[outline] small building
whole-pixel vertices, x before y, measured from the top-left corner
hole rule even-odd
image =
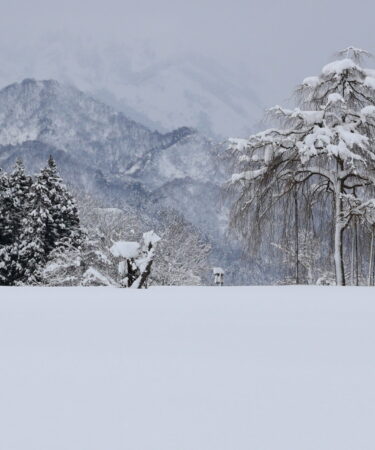
[[[219,286],[223,286],[224,284],[224,270],[220,267],[214,267],[213,270],[214,277],[214,281],[215,285]]]

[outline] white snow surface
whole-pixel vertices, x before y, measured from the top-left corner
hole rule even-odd
[[[375,340],[375,306],[373,289],[361,288],[247,287],[241,288],[154,288],[139,291],[109,288],[0,288],[0,448],[15,450],[125,450],[247,450],[251,449],[284,450],[373,450],[375,439],[375,362],[373,345]]]

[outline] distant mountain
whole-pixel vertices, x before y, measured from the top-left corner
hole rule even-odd
[[[146,211],[152,216],[165,207],[171,207],[179,211],[213,240],[220,240],[223,220],[220,203],[220,186],[223,180],[222,168],[218,163],[220,148],[218,143],[201,135],[191,128],[184,127],[164,134],[149,129],[71,86],[66,86],[53,80],[39,81],[27,79],[21,82],[10,85],[0,91],[0,166],[10,167],[17,157],[22,157],[26,165],[35,172],[44,164],[50,154],[54,156],[64,177],[69,183],[103,199],[112,206],[132,205]]]
[[[21,47],[0,45],[1,66],[0,71],[0,84],[4,85],[30,76],[43,79],[52,78],[64,83],[72,84],[93,95],[139,123],[163,131],[184,126],[192,127],[209,136],[246,136],[262,116],[265,102],[262,96],[269,90],[262,79],[255,79],[238,67],[232,68],[201,55],[189,54],[169,55],[157,55],[147,46],[131,44],[127,46],[119,45],[103,44],[99,47],[90,44],[88,40],[83,41],[60,37],[58,34],[44,39],[40,42],[23,43]]]

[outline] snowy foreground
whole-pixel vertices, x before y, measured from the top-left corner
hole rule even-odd
[[[0,288],[0,450],[334,450],[373,450],[375,445],[375,290],[363,288],[225,288],[154,288],[144,291],[104,288]]]

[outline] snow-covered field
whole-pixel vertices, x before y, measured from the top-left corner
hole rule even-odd
[[[154,288],[142,291],[99,288],[0,288],[0,450],[328,450],[373,450],[375,446],[375,313],[374,290],[363,288],[225,288]]]

